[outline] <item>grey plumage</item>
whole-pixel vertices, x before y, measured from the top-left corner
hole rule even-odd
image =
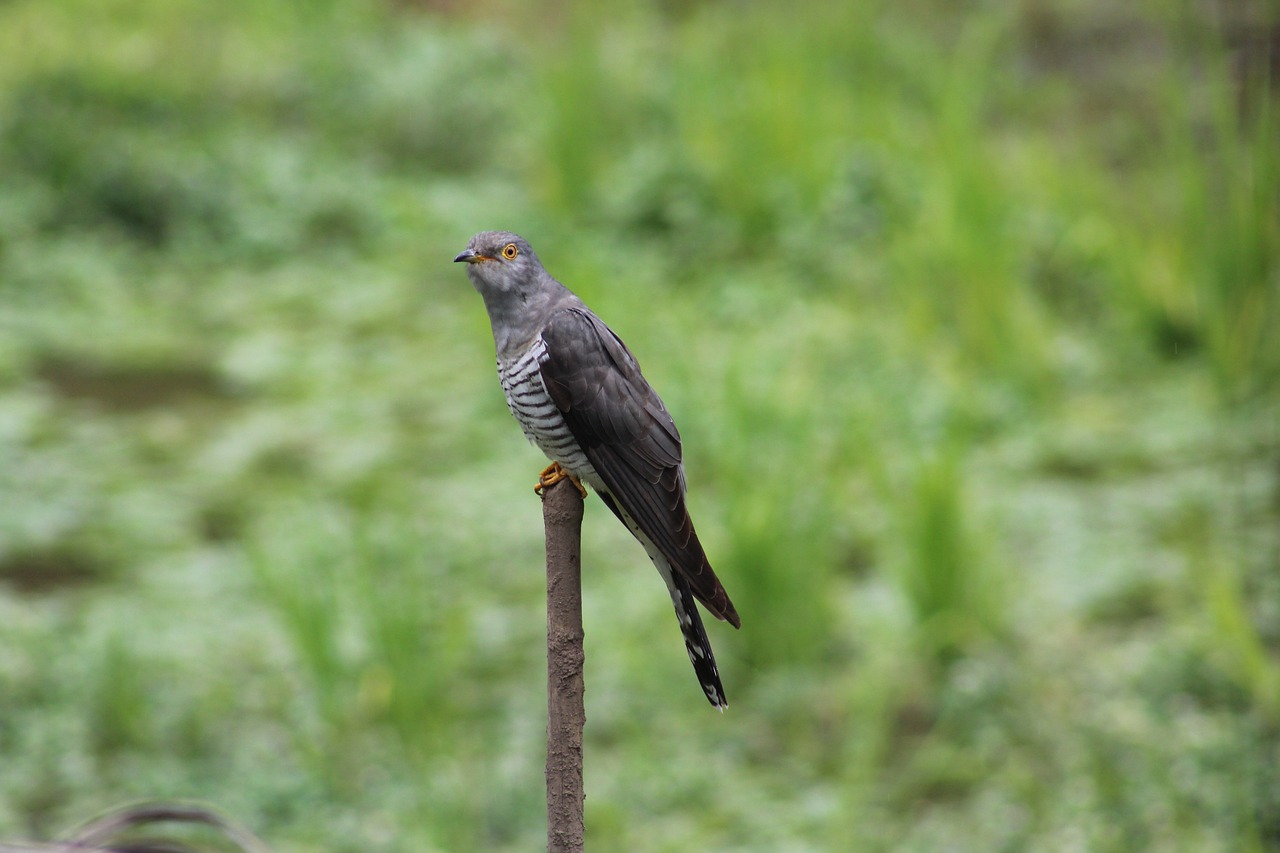
[[[700,601],[712,615],[739,628],[740,618],[707,560],[685,505],[685,482],[680,435],[664,404],[646,381],[629,349],[580,299],[548,274],[527,242],[511,232],[481,232],[454,261],[468,263],[468,277],[484,300],[494,335],[499,377],[510,409],[530,441],[571,474],[590,485],[644,547],[666,583],[684,636],[687,652],[709,701],[720,709],[727,705],[713,654],[694,600]]]

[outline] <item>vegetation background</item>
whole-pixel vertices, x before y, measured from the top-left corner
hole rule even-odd
[[[0,19],[0,838],[48,837],[105,808],[138,797],[193,797],[214,802],[286,851],[530,851],[543,845],[543,585],[540,512],[530,487],[543,459],[523,441],[500,399],[483,305],[451,258],[478,229],[513,228],[629,342],[683,428],[694,518],[744,620],[741,633],[711,625],[732,708],[711,713],[689,670],[667,599],[642,551],[594,500],[585,529],[588,847],[621,851],[1050,850],[1255,851],[1280,849],[1280,490],[1280,12],[1274,2],[698,2],[601,3],[116,0],[8,0]]]

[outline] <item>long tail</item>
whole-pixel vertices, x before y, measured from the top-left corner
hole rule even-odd
[[[679,572],[674,570],[668,561],[635,523],[622,511],[608,493],[597,488],[597,493],[608,507],[627,527],[643,546],[664,580],[669,591],[685,642],[687,652],[704,693],[713,706],[722,711],[728,706],[711,646],[698,610],[695,596],[687,579]],[[733,625],[737,626],[737,613],[733,612]]]
[[[688,656],[701,686],[711,705],[722,711],[728,706],[709,639],[706,633],[689,584],[682,575],[672,571],[663,557],[650,555],[667,584],[684,639]]]

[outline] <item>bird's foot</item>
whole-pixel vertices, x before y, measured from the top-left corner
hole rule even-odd
[[[534,488],[535,493],[541,495],[544,489],[554,485],[562,480],[567,479],[576,487],[582,499],[585,500],[588,492],[579,479],[570,474],[558,462],[554,462],[542,471]]]

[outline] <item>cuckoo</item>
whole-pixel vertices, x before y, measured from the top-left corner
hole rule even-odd
[[[621,339],[576,296],[546,271],[528,243],[514,233],[495,231],[477,234],[454,260],[467,263],[468,277],[483,299],[491,323],[496,349],[498,375],[509,407],[528,439],[552,461],[539,479],[538,490],[568,476],[586,497],[582,482],[589,484],[644,548],[667,585],[696,675],[710,703],[720,710],[728,705],[695,598],[714,616],[740,628],[740,618],[705,555],[686,507],[681,438],[668,410],[642,374],[636,360]]]

